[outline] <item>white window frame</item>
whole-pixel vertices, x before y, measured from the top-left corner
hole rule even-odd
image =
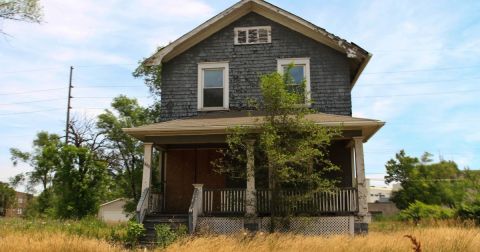
[[[305,77],[305,93],[306,105],[309,106],[311,105],[311,92],[310,71],[310,58],[285,58],[281,59],[277,59],[277,71],[282,74],[284,74],[284,66],[287,66],[293,63],[295,65],[304,65],[305,67],[304,71]]]
[[[198,64],[198,75],[197,108],[200,111],[207,111],[228,110],[229,108],[229,62],[203,62]],[[223,107],[203,107],[204,101],[204,91],[203,93],[204,87],[204,69],[218,69],[223,68]]]
[[[238,27],[234,28],[234,45],[245,45],[260,44],[264,44],[271,43],[271,26],[253,26],[251,27]],[[267,38],[268,36],[268,41],[266,42],[248,42],[248,31],[255,29],[256,29],[258,35],[258,30],[262,29],[266,29],[268,33]],[[238,40],[238,35],[239,31],[245,31],[247,34],[246,42],[244,43],[239,43]]]

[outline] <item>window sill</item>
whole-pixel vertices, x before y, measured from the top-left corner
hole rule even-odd
[[[229,109],[230,108],[216,107],[213,107],[209,108],[201,108],[197,109],[198,112],[202,112],[215,111],[228,111]]]

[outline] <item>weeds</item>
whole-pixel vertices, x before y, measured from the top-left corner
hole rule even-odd
[[[403,237],[409,238],[412,243],[412,248],[414,252],[422,252],[421,245],[421,244],[414,236],[410,235],[406,235]]]

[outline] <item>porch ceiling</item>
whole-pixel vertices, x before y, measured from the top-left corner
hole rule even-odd
[[[214,112],[193,117],[168,121],[164,122],[151,124],[133,128],[124,128],[123,131],[132,136],[143,141],[148,137],[192,136],[215,135],[225,135],[228,129],[235,126],[252,127],[253,130],[262,123],[263,114],[257,112]],[[378,120],[320,113],[306,115],[306,118],[320,125],[331,127],[340,127],[344,130],[361,130],[365,142],[379,130],[385,123]]]

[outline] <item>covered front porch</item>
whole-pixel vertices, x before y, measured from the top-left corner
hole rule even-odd
[[[259,221],[257,227],[261,227],[272,211],[270,204],[271,193],[268,187],[268,178],[255,172],[254,142],[249,143],[247,148],[246,179],[237,179],[216,172],[212,162],[221,156],[219,150],[228,147],[225,143],[228,128],[237,125],[254,126],[256,121],[252,116],[227,112],[201,116],[193,118],[170,121],[131,129],[124,129],[128,133],[144,141],[145,155],[142,185],[142,195],[137,207],[137,220],[142,223],[146,215],[165,214],[188,214],[190,232],[198,230],[202,223],[213,224],[207,220],[226,218],[231,222],[235,218],[246,216],[250,219],[255,216]],[[340,167],[340,171],[327,175],[339,180],[339,188],[333,191],[316,193],[307,199],[297,200],[286,209],[282,209],[283,203],[275,212],[287,211],[295,216],[310,216],[319,218],[334,217],[351,217],[347,221],[354,220],[359,223],[368,223],[364,162],[363,157],[363,143],[381,127],[384,123],[373,120],[323,114],[311,114],[312,120],[326,126],[341,126],[342,136],[334,140],[330,147],[330,158],[333,163]],[[280,192],[286,198],[302,193],[294,190]]]

